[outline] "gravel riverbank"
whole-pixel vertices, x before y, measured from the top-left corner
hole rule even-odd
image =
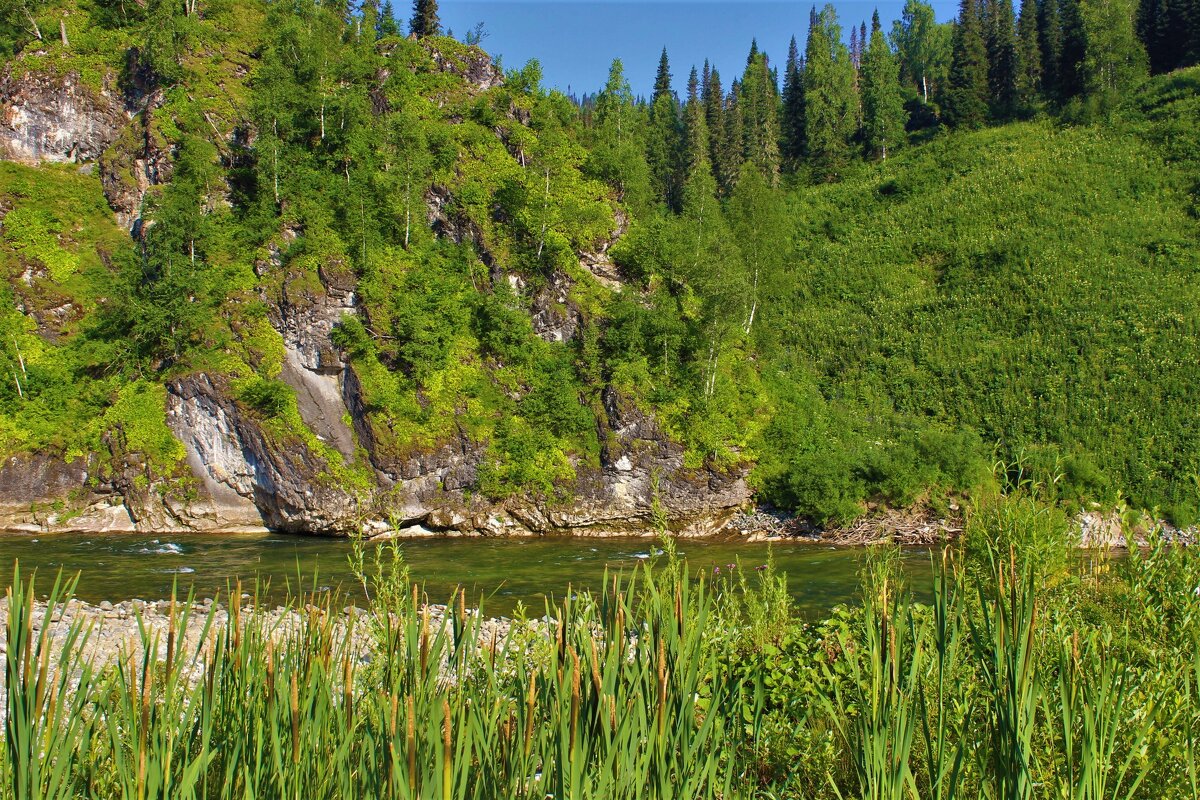
[[[133,658],[141,665],[144,656],[143,641],[156,647],[156,661],[165,660],[172,612],[176,621],[176,653],[192,662],[189,671],[190,680],[197,680],[204,674],[203,654],[230,624],[231,614],[227,606],[210,598],[195,601],[189,608],[166,601],[132,600],[91,604],[76,600],[58,606],[48,615],[46,602],[35,603],[33,627],[35,640],[46,627],[53,663],[66,643],[74,625],[80,625],[84,633],[81,650],[82,660],[96,670]],[[369,612],[359,607],[348,606],[338,611],[327,612],[315,606],[294,608],[241,606],[238,610],[240,625],[261,624],[277,641],[299,632],[309,619],[333,613],[334,639],[341,642],[349,631],[353,650],[361,663],[369,662],[374,647],[365,618]],[[504,641],[514,624],[507,617],[483,619],[478,625],[479,647],[491,647]],[[6,623],[0,630],[0,662],[7,657],[9,606],[7,597],[0,597],[0,619]],[[446,606],[429,604],[427,608],[430,632],[437,632],[446,621]],[[4,695],[7,679],[6,670],[0,665],[0,695]],[[0,702],[0,723],[8,711]]]

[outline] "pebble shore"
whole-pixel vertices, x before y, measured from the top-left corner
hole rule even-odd
[[[50,615],[44,602],[36,602],[33,617],[35,638],[47,624],[52,657],[62,650],[73,624],[80,624],[86,633],[81,652],[84,660],[97,670],[134,656],[141,662],[144,640],[157,644],[157,660],[165,660],[172,603],[168,601],[149,601],[134,599],[114,603],[106,601],[94,604],[74,600],[59,606]],[[210,641],[230,624],[230,613],[226,605],[211,599],[195,600],[186,614],[186,624],[176,629],[176,653],[190,660],[204,649],[206,638]],[[255,607],[243,604],[240,609],[241,625],[253,618],[279,639],[299,630],[311,614],[325,614],[323,610],[313,606],[299,608]],[[508,618],[499,617],[482,620],[477,633],[480,647],[493,646],[504,641],[513,624]],[[354,651],[362,663],[370,661],[372,646],[367,625],[357,623],[351,630]],[[348,606],[334,614],[335,637],[343,637],[352,619],[365,617],[369,612],[359,607]],[[446,618],[446,606],[429,604],[430,630],[439,630]],[[6,658],[8,645],[7,624],[0,626],[0,662]],[[197,657],[190,678],[197,681],[203,673],[203,659]],[[0,620],[8,621],[8,599],[0,596]],[[175,604],[176,626],[182,624],[185,610],[181,604]],[[0,697],[5,693],[6,671],[0,663]],[[0,703],[0,724],[6,715],[5,704]],[[250,595],[242,595],[243,603],[249,603]]]

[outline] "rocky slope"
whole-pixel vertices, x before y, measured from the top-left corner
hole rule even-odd
[[[685,467],[685,452],[638,403],[611,387],[602,392],[603,413],[597,412],[599,459],[570,456],[576,479],[553,496],[524,495],[488,500],[479,490],[478,470],[487,456],[487,442],[464,431],[414,449],[380,441],[355,363],[334,343],[334,328],[347,317],[362,316],[357,275],[338,258],[324,258],[312,275],[287,272],[281,253],[299,234],[287,226],[254,269],[265,281],[257,290],[284,353],[277,378],[294,390],[302,429],[288,429],[241,401],[233,376],[202,369],[166,379],[166,424],[186,454],[177,470],[165,472],[125,444],[119,430],[106,435],[102,450],[85,454],[46,450],[13,453],[0,464],[0,527],[35,532],[73,532],[183,529],[213,531],[271,530],[338,535],[365,533],[522,535],[557,533],[596,535],[638,533],[665,526],[682,535],[705,535],[721,529],[736,510],[749,502],[748,467]],[[85,174],[98,176],[116,223],[140,242],[145,197],[172,177],[174,152],[161,133],[164,97],[148,76],[138,74],[136,52],[123,80],[109,73],[98,88],[86,85],[77,74],[7,67],[0,81],[0,158],[36,166],[72,164]],[[472,242],[493,275],[525,300],[535,333],[547,342],[564,343],[577,335],[583,317],[572,290],[582,281],[601,293],[619,291],[622,280],[606,251],[629,223],[616,206],[610,236],[576,252],[578,273],[556,272],[534,287],[491,252],[480,224],[456,210],[450,188],[435,186],[426,194],[425,220],[436,235],[455,243]],[[481,50],[445,54],[425,44],[436,69],[452,77],[468,97],[501,87],[504,78]],[[209,118],[225,165],[235,164],[250,132]]]

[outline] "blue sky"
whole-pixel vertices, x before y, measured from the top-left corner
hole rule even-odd
[[[650,3],[613,0],[440,0],[439,11],[442,23],[460,38],[478,22],[483,21],[488,35],[482,46],[501,57],[506,69],[518,68],[534,57],[542,63],[545,86],[582,93],[603,87],[612,59],[620,56],[635,93],[649,94],[662,47],[667,46],[676,90],[682,95],[692,63],[699,68],[706,56],[721,70],[724,85],[741,72],[753,37],[777,65],[785,61],[788,41],[794,33],[802,49],[811,2],[717,2],[702,0],[656,0]],[[899,15],[904,0],[849,0],[834,3],[844,27],[868,19],[877,6],[886,30]],[[957,10],[956,0],[932,0],[939,22],[951,19]],[[394,2],[397,13],[407,16],[411,4],[400,0]]]

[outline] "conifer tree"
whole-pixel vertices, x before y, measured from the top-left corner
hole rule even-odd
[[[647,140],[646,160],[650,170],[653,187],[658,196],[672,208],[677,208],[679,200],[679,174],[682,133],[679,117],[677,99],[671,87],[672,76],[670,72],[668,56],[664,47],[658,68],[650,110],[650,123]]]
[[[709,136],[706,118],[706,110],[702,95],[700,79],[694,66],[690,73],[687,90],[687,101],[684,114],[684,128],[685,182],[698,171],[711,172]]]
[[[673,77],[670,71],[668,54],[666,48],[664,47],[661,54],[659,64],[657,69],[653,93],[651,101],[652,105],[664,96],[668,96],[672,94],[671,82]]]
[[[907,117],[901,97],[897,62],[880,27],[875,25],[863,59],[862,76],[864,119],[863,131],[868,157],[884,159],[903,141]]]
[[[804,81],[805,105],[805,135],[807,151],[816,175],[829,180],[837,175],[849,152],[849,139],[855,132],[858,99],[854,89],[855,74],[847,48],[842,44],[841,31],[833,6],[827,4],[822,11],[813,17],[806,47]]]
[[[784,77],[782,100],[781,129],[781,154],[784,164],[794,170],[804,157],[805,149],[804,127],[805,123],[803,76],[803,63],[800,57],[796,40],[793,35],[790,42]]]
[[[380,38],[399,35],[399,26],[396,20],[393,6],[391,0],[384,0],[381,7],[377,23],[377,36]]]
[[[1087,48],[1084,28],[1079,0],[1059,0],[1061,35],[1057,81],[1060,103],[1082,95],[1084,90],[1084,62]]]
[[[1059,0],[1038,0],[1038,12],[1037,19],[1042,65],[1042,77],[1041,82],[1043,95],[1048,99],[1058,100],[1061,98],[1059,72],[1061,60],[1062,34]]]
[[[954,33],[952,59],[945,100],[943,104],[944,116],[951,126],[966,128],[979,128],[986,122],[988,106],[988,65],[987,54],[977,0],[961,0],[960,11]]]
[[[736,185],[744,159],[743,119],[740,107],[740,85],[735,80],[728,94],[722,112],[723,129],[716,167],[718,187],[721,193],[727,196]]]
[[[1022,0],[1018,25],[1015,84],[1017,102],[1021,114],[1027,114],[1036,107],[1041,91],[1042,67],[1042,58],[1038,25],[1038,11],[1036,0]]]
[[[770,184],[774,184],[778,179],[780,164],[778,111],[779,107],[777,90],[764,53],[755,53],[747,64],[741,83],[739,104],[743,117],[744,159],[757,167]]]
[[[1012,0],[988,0],[986,7],[989,91],[993,116],[1003,119],[1011,115],[1015,107],[1016,95],[1016,47],[1014,14]]]
[[[413,36],[420,38],[439,35],[441,31],[436,0],[414,0],[412,17],[410,23],[410,31]]]
[[[704,99],[706,123],[709,134],[709,155],[714,177],[720,182],[720,174],[721,152],[724,133],[724,110],[725,98],[718,69],[712,68],[708,76],[703,95]]]

